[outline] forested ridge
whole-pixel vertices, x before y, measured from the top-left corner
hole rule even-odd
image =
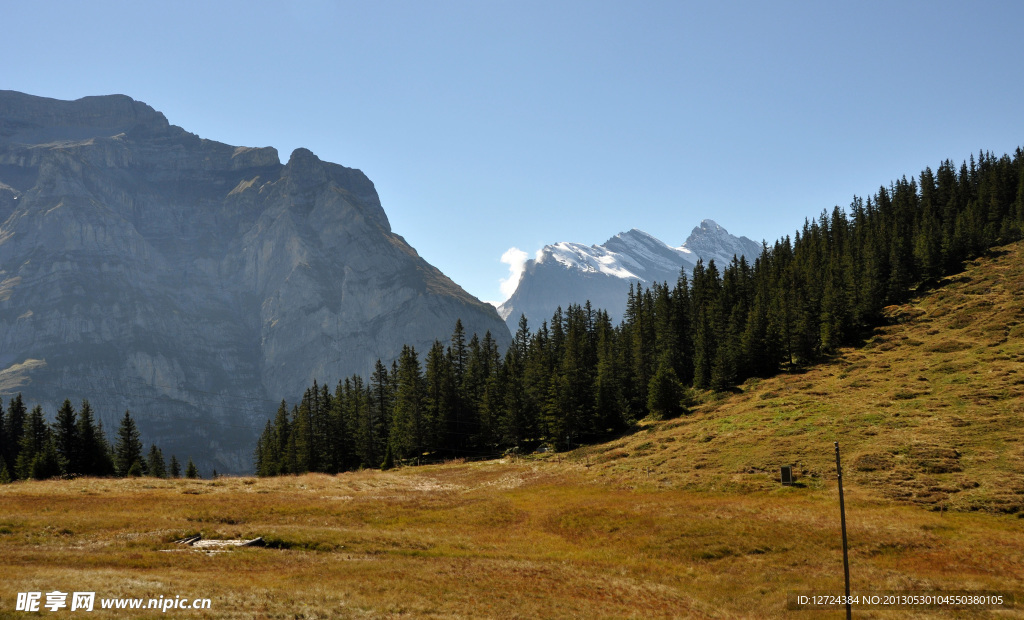
[[[854,343],[882,320],[882,310],[960,269],[962,262],[998,245],[1021,239],[1024,228],[1024,152],[1019,147],[1012,157],[982,153],[957,168],[950,160],[909,180],[904,177],[865,199],[855,197],[847,209],[835,208],[804,224],[794,235],[766,245],[753,264],[740,257],[723,266],[699,262],[689,278],[630,290],[626,314],[620,325],[612,325],[606,313],[587,304],[558,311],[534,331],[522,317],[512,345],[502,354],[490,334],[467,337],[459,321],[448,343],[436,342],[423,355],[408,346],[389,368],[379,361],[369,379],[354,375],[338,382],[334,390],[314,382],[297,404],[282,403],[260,437],[255,454],[257,474],[270,475],[387,466],[412,459],[486,456],[545,443],[561,450],[623,432],[644,416],[670,417],[684,412],[695,390],[725,390],[755,376],[763,377],[819,361],[842,345]]]

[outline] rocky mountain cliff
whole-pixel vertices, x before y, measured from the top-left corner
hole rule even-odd
[[[255,437],[282,397],[292,401],[315,379],[331,383],[354,372],[367,376],[377,358],[390,362],[406,342],[423,351],[437,338],[447,339],[459,317],[469,333],[490,331],[502,345],[511,338],[494,308],[474,298],[423,259],[391,227],[372,183],[361,171],[322,161],[306,149],[297,149],[283,166],[275,149],[236,147],[200,138],[174,125],[150,106],[119,95],[60,101],[0,90],[0,398],[22,392],[29,403],[40,402],[52,416],[63,398],[88,398],[110,431],[126,408],[137,418],[145,441],[154,441],[183,461],[191,455],[202,469],[226,472],[250,470]]]
[[[709,218],[695,228],[682,246],[672,247],[643,231],[635,229],[616,235],[601,245],[588,246],[577,243],[563,242],[545,246],[535,259],[527,261],[516,291],[497,309],[513,332],[522,314],[535,329],[543,320],[549,320],[558,306],[565,308],[570,304],[582,304],[589,300],[593,307],[607,310],[613,322],[617,323],[624,314],[629,286],[639,283],[648,286],[655,282],[674,284],[683,269],[689,275],[698,260],[711,261],[722,267],[736,256],[745,256],[750,262],[760,255],[761,245],[745,237],[735,237]]]

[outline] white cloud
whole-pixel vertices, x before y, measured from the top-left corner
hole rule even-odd
[[[511,247],[501,257],[500,261],[509,265],[509,274],[507,278],[503,278],[499,280],[500,289],[506,300],[513,294],[517,287],[528,257],[527,253],[515,247]]]

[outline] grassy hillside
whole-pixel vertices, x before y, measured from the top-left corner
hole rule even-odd
[[[745,384],[737,393],[711,398],[684,418],[646,425],[633,436],[566,454],[489,462],[271,479],[226,478],[213,481],[136,479],[21,482],[0,487],[0,617],[27,617],[13,610],[18,591],[95,591],[98,597],[201,597],[213,599],[209,612],[178,612],[177,617],[292,618],[472,618],[787,617],[786,592],[810,590],[839,593],[843,584],[833,440],[843,447],[853,590],[1006,590],[1024,593],[1024,445],[1021,441],[1024,346],[1024,247],[1017,244],[983,260],[912,304],[889,309],[892,325],[878,331],[863,348],[842,350],[830,364],[804,372]],[[208,555],[174,546],[173,540],[199,531],[206,537],[265,537],[272,546]],[[779,464],[794,463],[802,486],[782,487],[777,481]],[[89,617],[140,617],[138,613],[94,611]],[[968,612],[929,610],[921,616],[962,617]],[[799,618],[837,617],[837,612],[802,611]],[[1021,602],[998,617],[1023,617]],[[892,612],[867,612],[860,617],[895,617]]]
[[[651,472],[652,479],[675,488],[768,491],[777,484],[780,465],[792,463],[806,485],[820,489],[830,484],[835,473],[833,441],[841,442],[847,482],[885,498],[932,508],[1024,514],[1024,262],[1024,246],[1016,243],[972,264],[964,273],[948,278],[910,304],[886,308],[891,325],[877,330],[863,347],[843,350],[832,361],[805,372],[746,382],[735,395],[714,395],[685,418],[646,426],[644,432],[585,451],[587,458],[604,475]]]

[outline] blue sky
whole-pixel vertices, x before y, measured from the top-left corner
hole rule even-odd
[[[528,254],[556,241],[599,242],[635,226],[678,246],[701,219],[712,218],[733,233],[770,241],[797,229],[805,219],[947,158],[960,162],[981,148],[1000,154],[1024,145],[1023,2],[605,2],[534,1],[345,2],[32,2],[0,0],[5,34],[0,39],[0,88],[64,99],[111,93],[125,93],[162,111],[170,121],[206,138],[237,145],[277,147],[284,161],[295,147],[307,147],[323,159],[361,169],[373,180],[395,231],[468,291],[484,300],[502,300],[498,281],[509,273],[501,257],[513,246]]]

